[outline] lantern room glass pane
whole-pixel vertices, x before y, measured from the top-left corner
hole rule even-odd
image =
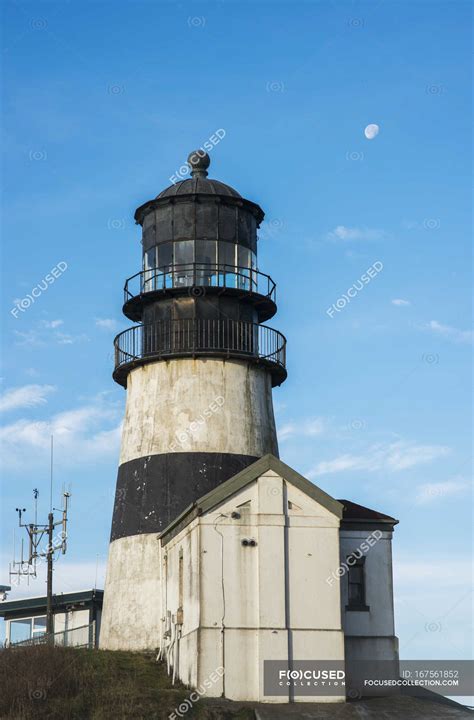
[[[174,265],[179,265],[193,263],[194,259],[194,241],[190,240],[185,241],[179,241],[174,243]]]
[[[249,290],[250,288],[250,268],[251,264],[250,257],[251,253],[250,249],[244,246],[240,245],[238,247],[238,286],[240,289]]]
[[[219,280],[218,283],[220,286],[231,287],[237,287],[237,277],[235,271],[236,264],[237,246],[235,243],[220,241],[218,245]]]
[[[194,241],[190,240],[185,241],[179,241],[174,243],[174,271],[173,286],[175,287],[193,285]]]
[[[210,240],[198,240],[196,243],[196,285],[217,285],[217,242]]]
[[[237,244],[223,241],[220,241],[218,245],[218,250],[219,256],[218,261],[220,265],[228,265],[234,268],[236,264],[236,245]]]
[[[163,243],[158,246],[158,266],[161,270],[166,271],[172,263],[173,259],[173,245],[172,241],[167,243]]]
[[[144,264],[143,287],[144,291],[147,292],[154,290],[156,282],[155,278],[156,268],[156,254],[157,248],[154,246],[144,253]]]
[[[196,240],[196,263],[201,264],[210,264],[215,265],[217,261],[217,242],[210,240]]]
[[[144,257],[144,269],[147,270],[156,267],[156,245],[145,252]]]
[[[256,253],[251,251],[250,254],[251,268],[252,272],[250,273],[252,288],[254,291],[258,291],[258,276],[256,271],[257,269],[257,260]]]
[[[158,255],[157,266],[159,269],[158,281],[160,289],[166,287],[172,287],[172,277],[171,268],[173,261],[173,242],[169,242],[158,245]]]

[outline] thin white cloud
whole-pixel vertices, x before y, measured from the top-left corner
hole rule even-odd
[[[44,345],[45,343],[44,339],[42,339],[39,333],[35,329],[31,329],[26,331],[22,331],[14,330],[14,334],[17,339],[16,344],[22,346],[34,347],[37,346]]]
[[[60,326],[64,324],[64,321],[60,319],[55,319],[57,320],[47,321],[43,321],[43,326],[48,329],[55,329]]]
[[[416,504],[423,505],[431,503],[437,500],[458,496],[467,493],[470,487],[468,482],[462,478],[454,478],[443,482],[431,483],[426,483],[419,486],[417,492],[415,499]]]
[[[113,319],[109,318],[97,318],[95,321],[95,325],[100,328],[106,330],[114,331],[117,327],[117,321]]]
[[[379,229],[373,229],[365,227],[347,227],[343,225],[339,225],[329,232],[327,237],[331,240],[348,242],[355,241],[373,241],[382,239],[385,235],[384,231]]]
[[[3,453],[4,465],[16,469],[22,469],[45,461],[50,443],[50,436],[54,436],[56,458],[63,465],[93,462],[118,455],[121,427],[120,418],[121,414],[117,406],[108,404],[101,395],[88,404],[80,407],[55,414],[48,419],[35,421],[28,419],[21,419],[0,428],[0,443]]]
[[[410,301],[403,299],[397,298],[399,299],[392,299],[391,303],[396,306],[408,306],[411,304]]]
[[[54,386],[48,385],[29,384],[24,386],[7,390],[0,397],[0,411],[4,411],[37,406],[47,403],[46,397],[56,389]]]
[[[403,441],[371,445],[364,454],[343,454],[333,459],[321,461],[306,474],[310,478],[328,474],[332,474],[349,470],[371,472],[382,470],[393,472],[409,469],[418,465],[431,462],[448,454],[451,450],[445,446],[427,445],[419,445]]]
[[[435,320],[432,320],[428,323],[427,328],[436,334],[447,339],[462,343],[471,343],[473,338],[473,332],[468,330],[460,330],[456,328],[442,324]]]
[[[85,342],[89,341],[88,335],[82,334],[74,335],[57,330],[63,323],[62,321],[53,321],[47,324],[43,322],[34,328],[24,331],[15,330],[14,333],[17,339],[17,344],[21,346],[33,347],[42,346],[53,342],[60,345],[69,345],[81,342]]]
[[[59,332],[54,332],[54,339],[57,344],[64,345],[69,345],[74,344],[80,342],[85,342],[90,341],[86,334],[75,335]]]
[[[297,431],[296,428],[296,424],[290,422],[283,425],[278,429],[278,437],[280,441],[284,440],[295,435]]]
[[[29,368],[25,370],[25,374],[29,376],[30,377],[37,377],[39,376],[39,372],[34,368]]]
[[[470,651],[470,636],[466,629],[472,621],[471,603],[471,559],[468,555],[452,554],[428,551],[423,556],[421,547],[413,560],[413,553],[400,555],[397,547],[401,541],[394,539],[394,597],[397,633],[400,639],[400,654],[407,659],[415,659],[421,657],[440,657],[446,647],[454,648],[457,657],[465,657]]]
[[[413,586],[418,583],[422,586],[432,583],[439,588],[439,578],[443,577],[443,585],[448,586],[455,586],[467,588],[467,584],[469,581],[469,570],[471,563],[470,558],[461,559],[463,558],[455,559],[451,557],[437,560],[429,558],[422,558],[415,560],[399,560],[395,559],[393,568],[396,585],[403,585],[414,599],[418,594],[413,592]]]
[[[281,441],[283,441],[291,437],[299,436],[304,437],[313,437],[324,432],[325,428],[325,422],[323,418],[315,417],[316,418],[311,418],[298,423],[293,422],[289,422],[281,426],[278,430],[278,436]]]

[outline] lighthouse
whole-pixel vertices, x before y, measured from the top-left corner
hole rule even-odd
[[[127,396],[109,551],[101,645],[110,648],[149,649],[156,648],[160,613],[160,569],[157,538],[170,523],[196,501],[265,455],[279,457],[271,390],[286,380],[284,335],[267,324],[277,311],[275,282],[259,268],[257,257],[257,231],[265,215],[261,208],[228,185],[208,177],[209,155],[200,149],[189,154],[190,178],[172,185],[136,210],[135,220],[142,228],[142,267],[125,282],[123,312],[135,324],[116,336],[114,380],[126,389]]]
[[[142,228],[143,268],[125,282],[123,312],[135,324],[116,336],[114,378],[127,392],[100,633],[100,648],[115,650],[154,650],[166,664],[168,671],[198,692],[204,687],[207,696],[259,702],[337,702],[369,692],[363,680],[383,662],[391,677],[398,678],[398,643],[394,626],[391,540],[397,519],[349,500],[337,500],[279,459],[271,392],[286,379],[284,335],[267,324],[276,313],[276,285],[257,263],[257,232],[264,216],[262,209],[226,184],[208,178],[209,156],[199,149],[188,157],[191,177],[168,188],[136,210],[135,219]],[[297,672],[311,672],[315,665],[345,673],[347,685],[292,682]]]

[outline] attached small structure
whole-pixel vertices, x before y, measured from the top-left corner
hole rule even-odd
[[[54,641],[56,645],[98,647],[103,598],[103,590],[92,589],[53,595],[54,631]],[[4,618],[6,626],[6,645],[27,644],[39,641],[46,632],[46,612],[47,600],[46,596],[40,596],[0,602],[0,617]]]

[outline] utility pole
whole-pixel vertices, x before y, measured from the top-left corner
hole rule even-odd
[[[26,512],[25,508],[16,508],[19,518],[19,527],[26,529],[29,540],[28,560],[23,557],[23,540],[21,544],[21,553],[20,560],[13,559],[13,563],[10,564],[10,578],[17,577],[19,582],[22,576],[37,578],[37,559],[45,558],[47,565],[47,614],[46,631],[48,642],[52,641],[54,626],[53,605],[52,601],[53,593],[53,570],[56,551],[60,551],[62,555],[66,553],[67,545],[68,500],[70,496],[69,492],[63,491],[63,507],[61,511],[61,519],[55,522],[53,510],[58,510],[51,507],[48,516],[48,522],[43,524],[37,522],[37,501],[39,492],[36,488],[33,492],[35,501],[35,523],[22,523],[22,514]],[[47,537],[47,546],[43,549],[39,548],[43,537]],[[54,529],[61,526],[62,530],[54,538]]]
[[[53,629],[52,593],[53,581],[53,541],[54,519],[53,513],[48,513],[48,543],[47,566],[47,623],[46,630],[47,634],[52,635],[54,630]]]

